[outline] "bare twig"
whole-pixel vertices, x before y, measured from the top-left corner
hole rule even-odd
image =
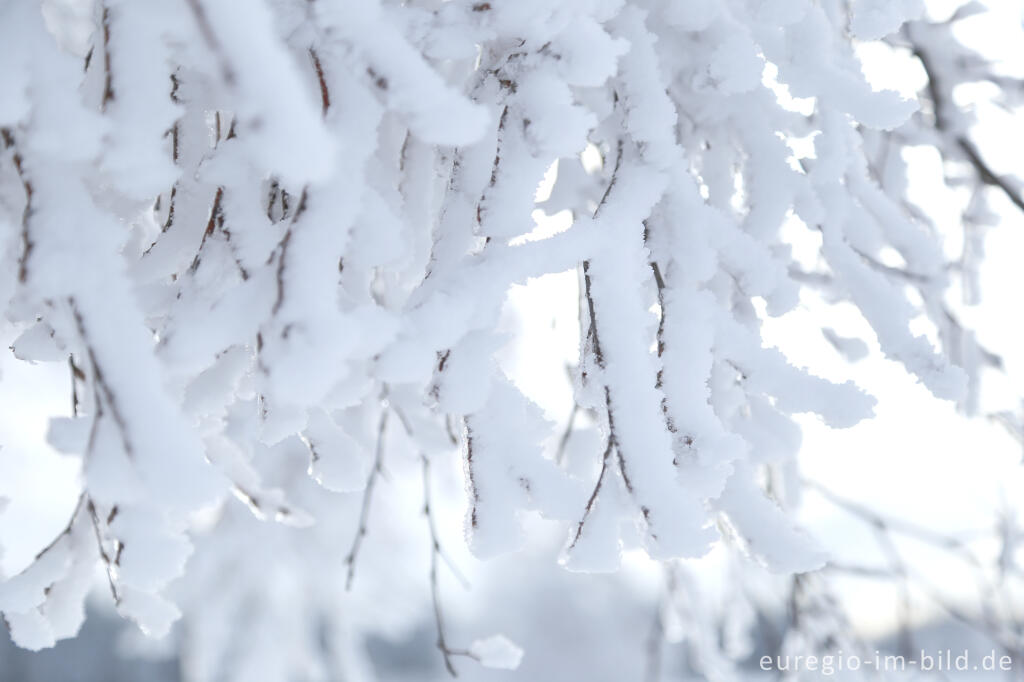
[[[111,37],[110,22],[110,11],[108,7],[104,5],[102,11],[102,42],[104,73],[104,85],[101,103],[101,111],[105,112],[108,104],[114,100],[114,92],[112,82],[112,70],[110,46]]]
[[[262,519],[270,518],[268,511],[273,513],[273,519],[279,522],[295,518],[296,511],[284,504],[266,500],[262,497],[262,493],[255,492],[240,484],[232,478],[232,491],[236,497],[246,504],[257,518]]]
[[[560,464],[563,462],[567,449],[568,442],[572,433],[576,417],[579,411],[579,404],[574,400],[565,428],[559,440],[555,456],[555,463]]]
[[[1014,187],[1005,177],[998,175],[986,161],[977,148],[969,139],[966,134],[950,130],[950,123],[947,113],[947,108],[951,107],[955,108],[955,104],[946,98],[942,82],[929,53],[919,42],[914,41],[910,30],[905,28],[903,34],[910,43],[912,52],[919,60],[928,78],[927,91],[932,103],[935,120],[935,128],[939,133],[952,139],[974,169],[979,179],[983,183],[998,188],[1020,210],[1024,213],[1024,198],[1019,187]]]
[[[1004,194],[1020,211],[1024,212],[1024,200],[1018,187],[1014,187],[1004,176],[998,175],[984,159],[975,145],[965,136],[959,136],[957,140],[958,145],[975,169],[981,181],[986,184],[1000,189]]]
[[[877,541],[889,564],[888,571],[876,568],[830,564],[830,568],[878,578],[896,577],[900,579],[901,611],[901,645],[906,651],[914,648],[909,632],[910,591],[911,578],[932,601],[956,619],[989,636],[1015,655],[1022,653],[1017,645],[1003,636],[998,625],[999,617],[992,609],[1001,606],[1005,612],[1005,619],[1017,623],[1008,597],[1000,599],[997,588],[985,574],[983,565],[963,540],[938,533],[912,523],[883,516],[862,505],[838,496],[817,482],[805,480],[805,485],[815,490],[829,501],[862,520],[875,530]],[[981,604],[983,623],[948,602],[936,588],[921,575],[912,575],[910,567],[900,554],[891,536],[892,533],[908,536],[949,551],[969,564],[975,570],[982,595]]]
[[[73,355],[69,354],[68,359],[71,383],[71,411],[73,417],[78,417],[78,409],[80,403],[77,388],[77,381],[85,381],[86,377],[83,371],[75,364]]]
[[[87,503],[87,508],[91,519],[98,548],[101,557],[104,563],[108,580],[110,590],[115,603],[120,604],[120,595],[117,587],[115,566],[120,557],[121,552],[123,548],[119,540],[115,539],[115,555],[116,559],[111,557],[105,549],[102,535],[101,522],[93,500],[90,498]]]
[[[618,466],[627,490],[632,494],[633,488],[627,471],[624,457],[618,447],[612,396],[610,387],[606,381],[603,385],[608,426],[608,434],[599,477],[590,496],[570,547],[574,547],[582,534],[583,528],[590,515],[604,481],[609,461],[613,450],[616,454]],[[596,364],[602,372],[605,368],[605,359],[598,330],[596,308],[593,294],[589,260],[584,260],[582,264],[584,284],[584,292],[589,316],[588,335]],[[595,219],[607,201],[616,182],[624,154],[624,140],[618,139],[615,165],[607,188],[594,212]],[[647,511],[643,507],[646,519]],[[585,371],[582,378],[586,379]]]
[[[22,184],[25,198],[25,204],[22,215],[21,230],[20,234],[22,250],[18,260],[18,280],[22,283],[26,282],[28,271],[28,260],[34,247],[30,232],[30,220],[33,210],[34,187],[26,172],[22,155],[17,148],[14,136],[9,128],[0,128],[0,138],[3,142],[4,148],[13,150],[12,160],[17,174]]]
[[[357,529],[351,548],[345,560],[347,567],[346,590],[350,590],[354,579],[356,562],[364,538],[367,532],[367,528],[370,506],[376,481],[383,471],[383,458],[385,450],[385,436],[390,410],[385,401],[378,424],[377,438],[374,461],[365,485]]]
[[[309,52],[316,74],[320,90],[322,107],[322,114],[325,118],[331,103],[329,90],[326,82],[324,70],[318,54],[314,47],[310,47]]]
[[[306,208],[307,200],[307,189],[303,188],[299,201],[291,221],[285,233],[271,257],[277,257],[277,265],[275,273],[276,295],[272,310],[272,315],[276,316],[283,304],[285,293],[285,283],[284,274],[288,249],[295,226]]]
[[[596,483],[589,497],[582,517],[578,523],[575,535],[569,546],[569,550],[573,548],[581,537],[584,526],[590,515],[596,502],[599,493],[603,485],[608,468],[608,464],[614,444],[611,438],[609,438],[603,455],[601,469]]]
[[[463,588],[468,589],[470,585],[468,580],[449,555],[438,543],[436,548],[440,557],[448,567],[452,574],[462,586]],[[416,438],[410,422],[402,409],[396,402],[392,401],[390,406],[406,433],[413,442],[416,442]],[[426,456],[421,453],[421,457]]]
[[[964,541],[903,520],[884,516],[861,504],[837,495],[819,482],[808,479],[801,480],[805,486],[816,491],[824,498],[855,516],[859,517],[872,526],[886,528],[903,535],[909,536],[941,548],[962,551],[971,563],[978,563],[977,559],[969,550]]]
[[[202,250],[205,245],[207,240],[213,233],[218,226],[223,226],[224,222],[224,217],[221,205],[224,193],[224,186],[218,186],[214,196],[207,224],[205,229],[198,249],[189,269],[190,273],[195,273],[201,261]]]
[[[431,504],[430,485],[430,464],[429,459],[421,453],[423,479],[424,501],[423,512],[427,519],[431,540],[431,556],[429,576],[433,609],[437,631],[437,646],[442,655],[446,669],[452,677],[457,677],[457,673],[451,658],[458,656],[468,657],[478,660],[476,656],[466,649],[455,649],[448,644],[440,600],[438,577],[438,558],[446,560],[440,544]]]

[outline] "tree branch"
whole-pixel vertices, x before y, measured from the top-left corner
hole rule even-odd
[[[372,497],[376,481],[383,471],[383,458],[385,450],[385,435],[390,410],[385,398],[378,425],[374,462],[365,485],[357,529],[351,548],[345,560],[347,566],[346,591],[350,590],[354,579],[356,561],[364,538],[367,532],[367,525]]]
[[[33,185],[26,172],[24,166],[23,157],[17,148],[14,136],[9,128],[0,128],[0,138],[3,142],[5,149],[13,149],[12,160],[17,174],[22,184],[25,198],[25,205],[22,213],[21,230],[20,234],[22,249],[18,261],[18,282],[26,283],[28,272],[28,260],[34,247],[30,232],[30,220],[33,210],[33,202],[34,190]]]

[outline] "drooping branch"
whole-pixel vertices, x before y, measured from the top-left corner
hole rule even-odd
[[[601,376],[608,428],[607,439],[600,472],[577,527],[574,537],[570,544],[570,548],[574,547],[581,535],[603,485],[611,455],[615,453],[619,470],[628,492],[633,493],[633,487],[626,469],[625,460],[618,448],[611,388]],[[584,285],[584,295],[587,305],[589,321],[587,334],[597,367],[603,372],[606,366],[598,328],[596,307],[593,294],[589,259],[582,262]],[[622,163],[624,151],[624,142],[620,137],[616,146],[616,159],[609,183],[594,213],[594,218],[597,218],[615,186]],[[582,380],[587,379],[585,372]]]
[[[910,587],[911,581],[928,596],[930,600],[955,619],[1000,643],[1005,649],[1018,657],[1024,654],[1015,642],[1007,638],[998,624],[1007,619],[1015,622],[1016,616],[1011,612],[1001,616],[993,612],[993,608],[1002,607],[1010,609],[1007,598],[1000,596],[998,587],[988,576],[983,564],[964,539],[941,533],[913,523],[883,515],[860,503],[841,497],[817,481],[805,480],[805,485],[817,492],[828,501],[869,525],[875,532],[877,542],[888,563],[887,570],[858,566],[847,566],[841,563],[829,563],[827,569],[884,579],[895,577],[900,583],[901,600],[900,604],[903,627],[903,646],[913,648],[909,633]],[[931,582],[927,577],[911,570],[909,563],[903,558],[893,537],[894,534],[909,537],[948,552],[962,560],[973,569],[985,598],[981,601],[982,622],[950,602]]]
[[[984,184],[998,188],[1020,211],[1024,212],[1024,193],[1020,182],[1013,183],[1006,177],[996,173],[982,155],[976,146],[963,131],[953,129],[949,110],[957,108],[955,103],[950,100],[948,94],[952,90],[943,80],[929,51],[921,42],[915,41],[913,31],[904,26],[903,35],[910,43],[912,53],[917,57],[923,68],[928,79],[927,92],[932,103],[935,129],[940,135],[951,138],[953,142],[973,168],[980,181]],[[940,147],[939,152],[946,156],[947,151]]]
[[[421,456],[422,466],[424,503],[423,512],[426,517],[431,541],[431,554],[429,576],[432,603],[437,633],[437,647],[441,651],[446,669],[454,677],[458,676],[451,659],[457,653],[450,648],[447,642],[444,620],[440,602],[438,579],[438,558],[440,547],[430,502],[430,470],[429,459],[425,456]]]

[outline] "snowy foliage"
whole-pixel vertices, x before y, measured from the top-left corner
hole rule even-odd
[[[499,635],[458,650],[445,642],[435,576],[445,561],[429,500],[431,464],[462,458],[468,547],[482,559],[520,548],[526,511],[562,524],[566,538],[560,559],[570,571],[613,571],[625,548],[640,545],[655,559],[702,556],[723,536],[753,560],[782,573],[816,570],[827,558],[792,521],[800,431],[791,416],[811,412],[835,428],[871,417],[874,400],[850,381],[837,384],[810,374],[761,341],[761,319],[790,312],[811,290],[854,305],[871,325],[881,349],[941,399],[967,401],[983,351],[950,358],[969,338],[942,303],[952,277],[940,237],[906,200],[900,146],[929,143],[970,156],[969,121],[953,110],[950,80],[932,79],[932,120],[895,92],[873,90],[862,73],[853,40],[894,40],[952,79],[965,58],[950,51],[941,26],[920,21],[918,1],[425,0],[421,2],[308,0],[138,2],[98,0],[89,8],[11,0],[0,8],[2,298],[19,360],[68,364],[72,409],[50,420],[49,445],[81,460],[81,496],[66,529],[23,572],[0,583],[0,610],[17,644],[39,649],[78,632],[93,568],[102,565],[117,610],[152,635],[164,635],[182,612],[194,615],[188,673],[196,680],[221,679],[230,653],[232,680],[314,678],[321,668],[318,625],[300,614],[332,615],[330,605],[353,579],[364,534],[406,543],[410,531],[375,520],[373,492],[385,468],[423,480],[434,603],[444,659],[462,655],[496,667],[516,667],[523,651]],[[556,429],[496,363],[499,317],[510,286],[569,269],[579,272],[580,352],[572,373],[577,404],[602,436],[583,467],[564,467]],[[400,614],[402,598],[381,561],[367,580],[366,604]],[[555,234],[533,235],[535,210],[572,213],[571,227]],[[239,617],[249,621],[246,651],[224,652],[225,637]],[[819,245],[815,264],[797,262],[791,235]],[[553,163],[558,165],[550,198],[537,205],[534,194]],[[855,360],[865,344],[828,331],[830,340]],[[923,312],[938,334],[909,325]],[[305,567],[317,563],[338,569],[311,576]],[[184,574],[177,601],[166,590]],[[404,504],[415,519],[423,498]]]

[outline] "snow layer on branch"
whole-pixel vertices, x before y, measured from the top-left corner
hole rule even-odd
[[[122,507],[109,525],[111,533],[118,538],[123,547],[120,551],[118,570],[119,581],[143,591],[155,592],[183,573],[186,560],[191,553],[192,547],[179,524],[173,524],[161,513],[142,507]]]
[[[674,132],[677,116],[675,108],[665,89],[665,81],[654,49],[656,38],[645,26],[645,12],[634,7],[626,7],[616,22],[617,29],[630,44],[630,49],[620,60],[619,72],[616,84],[616,93],[625,100],[623,105],[625,125],[632,140],[642,148],[642,155],[656,167],[667,168],[677,157],[679,151]]]
[[[113,184],[133,199],[146,200],[162,191],[176,179],[178,174],[166,152],[164,136],[183,111],[167,95],[171,85],[167,76],[169,59],[163,27],[175,23],[170,5],[163,7],[123,1],[106,3],[105,10],[110,59],[110,99],[104,106],[114,128],[119,134],[109,136],[102,163]]]
[[[428,143],[453,145],[470,144],[482,136],[488,120],[484,109],[472,103],[450,88],[405,39],[382,12],[377,2],[373,1],[355,5],[322,3],[314,8],[323,24],[343,36],[358,48],[377,89],[389,106],[405,116],[410,127],[420,139]]]
[[[358,491],[364,488],[371,463],[369,454],[326,413],[322,410],[316,409],[310,411],[308,424],[303,432],[303,437],[309,447],[311,455],[310,473],[316,481],[329,490],[340,492]]]
[[[471,414],[484,407],[491,392],[494,370],[494,356],[507,340],[496,334],[477,331],[466,334],[464,338],[443,355],[439,361],[433,390],[438,401],[438,406],[447,413],[460,414]]]
[[[666,401],[665,405],[673,423],[680,432],[674,445],[680,465],[679,478],[683,484],[709,498],[717,497],[731,471],[730,462],[744,456],[749,448],[742,438],[727,429],[711,405],[711,388],[709,381],[715,357],[713,321],[717,313],[712,297],[706,292],[691,292],[680,286],[669,286],[662,303],[665,320],[662,337],[666,352],[662,356],[663,367],[661,375]],[[667,281],[676,285],[674,270]]]
[[[67,351],[62,342],[55,338],[55,332],[51,326],[45,322],[39,321],[20,334],[11,345],[11,350],[16,358],[33,362],[49,362],[62,360],[66,357]]]
[[[202,443],[162,384],[160,371],[153,352],[153,344],[144,327],[128,313],[134,306],[115,290],[108,290],[102,298],[93,299],[91,295],[83,293],[76,298],[76,313],[82,339],[94,364],[90,371],[106,385],[108,406],[127,454],[152,499],[173,509],[190,509],[212,502],[224,490],[224,482],[205,460]]]
[[[706,526],[706,517],[699,498],[675,484],[672,441],[661,413],[662,396],[656,388],[657,365],[649,352],[651,319],[643,302],[642,292],[632,283],[649,281],[650,273],[642,238],[642,227],[634,216],[646,211],[636,183],[646,187],[660,183],[639,173],[635,175],[632,168],[623,168],[620,173],[615,192],[609,199],[608,209],[599,217],[603,228],[609,230],[605,249],[591,259],[589,268],[596,319],[595,326],[604,358],[601,376],[606,386],[610,428],[620,459],[624,480],[643,512],[647,527],[647,549],[654,557],[695,556],[704,553],[715,534]]]
[[[247,5],[244,23],[237,20],[238,6],[228,0],[202,0],[196,2],[196,28],[220,62],[220,77],[233,92],[240,127],[239,134],[249,135],[253,141],[244,147],[258,167],[279,175],[291,185],[325,180],[333,168],[336,158],[337,142],[328,132],[311,89],[306,86],[295,60],[278,37],[274,24],[274,16],[263,0]]]
[[[878,220],[880,197],[871,192],[867,198],[875,208],[874,215],[860,210],[859,195],[866,191],[863,179],[848,183],[863,190],[852,195],[844,190],[844,181],[851,172],[859,175],[863,172],[855,160],[861,155],[858,140],[847,122],[834,112],[823,118],[823,127],[827,134],[815,141],[819,151],[819,161],[809,173],[826,218],[822,223],[822,252],[841,284],[872,326],[886,355],[901,362],[937,397],[954,400],[961,396],[965,386],[965,376],[959,368],[953,366],[933,348],[927,338],[910,333],[909,322],[916,313],[896,282],[889,281],[872,258],[876,254],[857,251],[853,243],[877,252],[879,244],[865,244],[859,237],[866,227],[874,227],[869,221]],[[896,243],[901,245],[909,263],[926,271],[937,267],[938,255],[920,236],[912,236],[912,231],[892,209],[887,209],[882,226],[896,229]]]
[[[43,550],[34,563],[18,574],[0,583],[0,611],[11,632],[12,639],[20,646],[34,650],[53,646],[57,640],[75,636],[85,618],[84,600],[92,585],[97,551],[92,529],[76,511],[76,516],[55,542]],[[77,509],[81,511],[81,500]]]
[[[28,611],[43,604],[46,598],[45,590],[65,574],[71,560],[70,536],[64,535],[47,551],[25,570],[0,584],[0,611],[7,613],[19,613]]]
[[[935,350],[924,336],[914,335],[909,328],[909,322],[915,311],[903,297],[893,300],[893,288],[881,274],[870,269],[860,261],[839,234],[838,228],[826,225],[823,230],[824,236],[823,250],[831,265],[841,277],[851,296],[871,324],[886,355],[904,364],[937,397],[952,400],[960,399],[965,389],[966,378],[961,369],[951,365]]]
[[[717,507],[726,513],[730,521],[741,534],[747,550],[774,572],[787,573],[797,573],[815,570],[824,565],[826,556],[807,535],[796,529],[783,511],[766,497],[756,482],[754,470],[745,465],[737,468],[717,503]]]
[[[33,651],[37,651],[54,646],[56,640],[47,621],[40,611],[33,609],[23,613],[5,613],[4,618],[10,630],[12,641],[20,647]]]
[[[513,670],[518,668],[524,653],[520,647],[503,635],[499,634],[483,639],[475,640],[469,647],[470,655],[475,658],[484,666],[490,668]]]
[[[714,50],[707,68],[708,86],[713,87],[721,92],[728,94],[748,92],[759,85],[764,66],[763,58],[759,55],[757,47],[748,36],[732,33],[725,38]]]
[[[922,0],[857,0],[853,5],[853,10],[850,27],[853,34],[861,40],[875,40],[898,31],[906,21],[919,18],[924,12],[925,8]]]
[[[136,623],[148,635],[155,638],[161,638],[167,635],[172,624],[181,617],[181,611],[171,602],[157,594],[136,589],[130,586],[125,586],[120,596],[117,606],[118,613]]]
[[[594,87],[601,86],[616,73],[617,60],[629,50],[629,43],[625,39],[612,37],[599,23],[589,16],[582,16],[573,25],[571,29],[562,32],[553,40],[552,51],[560,57],[556,68],[566,83],[573,86]]]
[[[780,29],[769,25],[759,26],[756,35],[767,58],[778,66],[780,82],[786,83],[795,97],[816,97],[827,107],[850,114],[855,120],[871,128],[889,130],[902,124],[917,108],[916,102],[905,100],[893,91],[874,92],[865,80],[850,47],[839,42],[838,32],[844,28],[834,26],[820,7],[814,6],[809,9],[801,21]]]
[[[785,413],[814,412],[822,416],[826,423],[835,428],[849,427],[872,415],[872,409],[876,401],[859,389],[851,382],[839,385],[811,375],[791,365],[779,350],[772,348],[763,348],[750,332],[734,322],[723,318],[716,344],[719,351],[733,361],[742,372],[750,390],[775,397],[775,406]]]
[[[467,526],[470,547],[477,557],[486,558],[518,549],[524,540],[519,514],[526,510],[536,510],[546,518],[572,520],[582,507],[582,491],[577,482],[569,478],[544,456],[542,445],[549,428],[539,409],[527,399],[504,376],[496,376],[493,381],[489,397],[483,408],[466,417],[466,475],[470,498]]]

